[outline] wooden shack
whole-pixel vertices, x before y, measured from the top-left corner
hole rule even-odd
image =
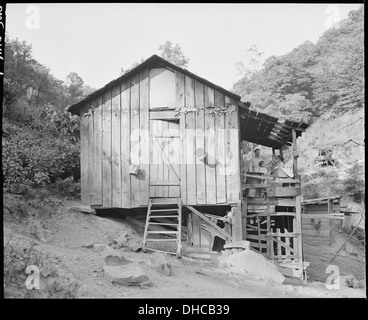
[[[97,209],[118,208],[132,209],[132,213],[148,209],[146,226],[153,206],[171,199],[180,206],[179,211],[184,213],[178,228],[180,236],[185,228],[188,243],[194,245],[202,239],[195,230],[211,235],[212,240],[217,236],[226,242],[247,240],[252,236],[252,232],[247,233],[248,216],[260,213],[265,216],[266,225],[259,221],[265,229],[257,229],[256,241],[262,248],[264,237],[268,238],[268,248],[259,251],[274,261],[289,263],[302,258],[301,241],[294,240],[301,234],[299,208],[300,183],[297,173],[297,157],[296,140],[308,126],[304,123],[281,121],[277,118],[251,110],[249,103],[243,102],[239,96],[161,58],[154,55],[133,69],[69,108],[70,112],[81,116],[81,181],[82,203]],[[260,186],[266,190],[267,198],[258,199],[248,199],[244,192],[246,188],[241,177],[240,145],[243,140],[272,148],[273,152],[292,146],[294,151],[294,178],[286,182],[274,177],[266,177],[268,184]],[[271,224],[281,212],[290,217],[291,227],[288,236],[278,229],[271,233]],[[273,252],[283,244],[288,248],[275,256]],[[287,204],[287,208],[277,213],[274,206]],[[209,239],[210,249],[214,242]]]

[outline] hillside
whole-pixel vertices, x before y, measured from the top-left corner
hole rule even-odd
[[[219,264],[219,254],[195,254],[187,248],[182,259],[161,254],[143,253],[136,248],[142,239],[142,230],[121,217],[100,217],[90,213],[80,211],[80,201],[71,197],[65,198],[63,194],[42,188],[30,190],[22,196],[4,193],[4,289],[6,298],[51,298],[105,298],[109,297],[116,298],[206,298],[239,298],[322,297],[365,297],[365,288],[349,287],[344,280],[352,278],[357,279],[356,284],[365,283],[364,259],[360,253],[361,249],[351,244],[340,254],[336,262],[341,268],[341,288],[337,290],[328,290],[323,283],[328,275],[324,271],[326,262],[313,260],[308,286],[286,281],[282,284],[259,278],[245,272],[240,273]],[[134,269],[134,274],[150,281],[126,285],[113,284],[109,275],[104,273],[106,260],[106,255],[120,257]],[[24,284],[27,277],[26,266],[34,264],[40,266],[40,290],[27,290]],[[318,256],[312,246],[307,251],[308,256],[323,257],[326,252],[335,252],[336,248],[319,248]],[[172,267],[170,274],[161,268],[162,263],[168,264]],[[115,243],[122,243],[117,248]]]

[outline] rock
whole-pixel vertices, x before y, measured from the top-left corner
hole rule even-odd
[[[127,231],[126,231],[117,238],[112,241],[109,245],[110,246],[114,248],[114,249],[118,249],[122,247],[127,246],[127,244],[131,238]]]
[[[360,289],[364,288],[363,284],[352,275],[348,275],[348,276],[341,277],[341,281],[340,284],[344,286],[346,286],[350,288],[356,289]]]
[[[285,278],[279,271],[276,265],[261,255],[251,250],[244,250],[244,251],[236,253],[226,256],[220,256],[219,259],[220,265],[230,267],[235,271],[241,273],[248,273],[256,276],[256,277],[274,281],[282,284]]]
[[[126,264],[128,265],[110,266],[108,265],[104,266],[104,273],[107,278],[114,284],[128,286],[142,286],[149,285],[150,281],[143,269],[139,266],[135,264]]]
[[[141,251],[143,246],[142,246],[141,242],[140,244],[131,245],[130,247],[131,251],[136,252]]]
[[[113,255],[109,254],[105,256],[104,259],[105,264],[109,266],[115,266],[124,265],[129,263],[132,262],[128,260],[121,256]]]
[[[92,248],[93,248],[93,247],[95,243],[95,242],[87,244],[80,246],[84,248],[90,248],[88,249]]]

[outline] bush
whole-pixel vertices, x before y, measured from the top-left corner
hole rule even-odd
[[[79,151],[79,142],[72,141],[68,135],[63,136],[58,133],[54,133],[47,128],[40,130],[35,130],[27,126],[22,127],[16,124],[4,122],[3,127],[2,147],[3,180],[6,187],[13,191],[17,190],[21,192],[29,186],[33,185],[38,186],[45,186],[56,181],[58,179],[65,179],[73,176],[73,179],[79,179],[80,156]]]

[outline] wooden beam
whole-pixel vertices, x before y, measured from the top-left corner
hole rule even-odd
[[[298,179],[297,157],[298,158],[297,150],[296,133],[295,129],[292,130],[292,135],[293,153],[293,165],[294,177]]]
[[[223,234],[227,239],[231,240],[232,238],[232,236],[224,230],[218,226],[212,221],[203,214],[191,206],[187,206],[188,209],[190,210],[199,217],[215,229],[219,232]]]
[[[180,118],[177,116],[175,111],[151,111],[150,109],[149,116],[150,120],[177,120]]]

